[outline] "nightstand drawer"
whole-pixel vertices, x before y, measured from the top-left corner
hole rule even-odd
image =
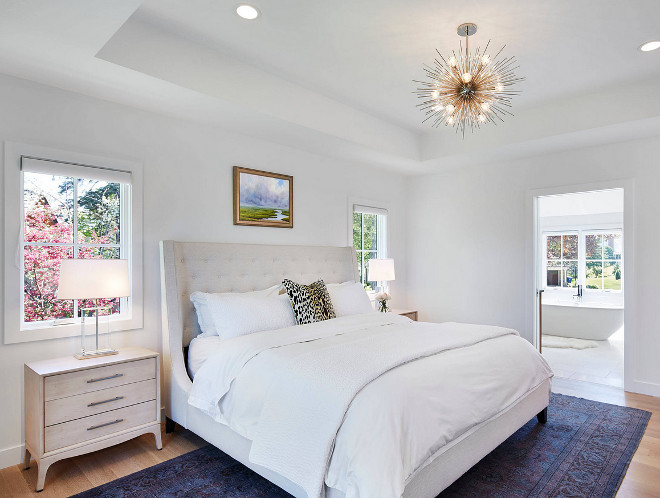
[[[156,378],[148,380],[114,387],[69,397],[52,400],[45,403],[45,425],[49,426],[132,405],[146,401],[155,400],[157,396]]]
[[[135,405],[51,426],[45,428],[45,451],[47,452],[118,432],[152,422],[157,420],[156,400]]]
[[[156,358],[151,358],[92,368],[56,375],[52,375],[45,378],[45,401],[87,393],[112,387],[141,381],[156,378]]]

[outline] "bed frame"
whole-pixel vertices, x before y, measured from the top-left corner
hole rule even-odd
[[[200,331],[194,309],[189,299],[191,292],[244,292],[266,288],[279,283],[285,278],[306,283],[322,278],[327,284],[359,279],[355,249],[351,247],[329,247],[177,242],[161,241],[160,248],[164,384],[163,395],[167,420],[166,430],[171,431],[176,423],[188,429],[296,497],[305,497],[306,493],[301,487],[273,471],[249,461],[250,441],[187,404],[192,382],[187,372],[184,350]],[[545,422],[550,393],[550,381],[548,380],[491,419],[477,426],[441,449],[407,480],[404,497],[433,498],[536,415],[540,422]],[[326,488],[327,498],[342,498],[345,493],[333,488]]]

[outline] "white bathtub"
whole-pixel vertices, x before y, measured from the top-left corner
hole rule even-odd
[[[578,302],[557,300],[543,304],[543,334],[602,341],[607,339],[623,326],[624,316],[624,307],[610,302],[588,301]]]

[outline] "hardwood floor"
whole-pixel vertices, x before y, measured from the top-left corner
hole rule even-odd
[[[36,496],[40,498],[55,497],[66,497],[105,483],[173,458],[208,444],[203,439],[179,427],[174,433],[166,434],[164,424],[162,424],[163,450],[156,450],[153,434],[144,435],[116,446],[85,455],[57,462],[49,468],[46,478],[44,490],[36,495],[35,488],[37,476],[37,466],[33,459],[30,470],[23,470],[22,464],[0,470],[0,497],[9,497]]]
[[[86,455],[58,462],[52,465],[48,472],[44,490],[38,497],[66,497],[170,459],[205,445],[204,441],[195,435],[179,428],[172,434],[165,434],[163,425],[163,449],[159,451],[155,449],[153,436],[145,435],[117,446]],[[660,398],[628,393],[612,387],[556,377],[553,381],[553,391],[565,394],[643,409],[653,413],[644,436],[628,470],[617,496],[623,498],[660,497]],[[0,470],[0,497],[34,496],[37,470],[35,462],[27,472],[19,465]]]

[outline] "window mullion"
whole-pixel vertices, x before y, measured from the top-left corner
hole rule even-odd
[[[77,259],[79,254],[78,241],[78,213],[77,209],[78,193],[78,178],[73,177],[73,203],[72,207],[73,211],[73,258]],[[73,299],[73,316],[75,320],[79,315],[79,304],[77,299]]]

